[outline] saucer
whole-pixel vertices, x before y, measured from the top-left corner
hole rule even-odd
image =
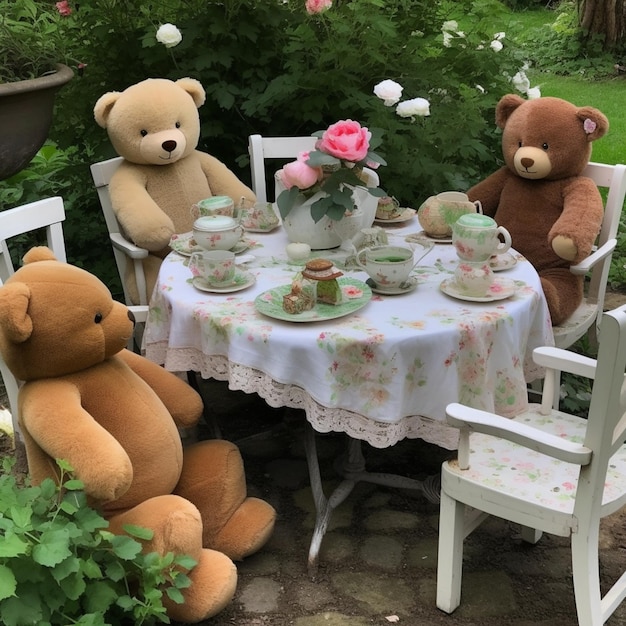
[[[192,281],[193,286],[202,291],[213,293],[230,293],[242,290],[250,286],[255,283],[256,279],[254,275],[241,269],[237,268],[233,281],[231,283],[224,285],[214,286],[209,283],[202,277],[198,276],[193,278]]]
[[[275,224],[267,228],[254,228],[248,227],[244,225],[243,227],[245,231],[249,232],[260,233],[268,233],[273,231],[280,226],[280,222]]]
[[[389,219],[375,217],[374,223],[382,224],[386,224],[399,223],[405,222],[413,218],[416,214],[416,210],[411,208],[401,208],[403,212],[399,216]]]
[[[381,288],[370,278],[366,279],[366,283],[370,288],[372,292],[383,295],[399,295],[408,293],[414,290],[418,284],[418,280],[416,276],[409,276],[407,280],[401,284],[398,288],[388,289]]]
[[[509,252],[505,252],[505,253],[491,257],[489,261],[489,265],[493,271],[501,271],[509,269],[515,266],[518,260]]]
[[[444,244],[448,244],[452,243],[452,237],[432,237],[422,230],[416,233],[409,234],[405,237],[405,241],[410,242],[422,239],[426,239],[435,243]]]
[[[462,300],[474,302],[491,302],[501,300],[508,298],[514,294],[517,288],[515,282],[511,279],[496,277],[485,296],[473,296],[468,294],[464,291],[462,286],[458,285],[454,279],[446,279],[441,282],[440,287],[441,291],[452,297]]]
[[[193,252],[201,252],[206,250],[198,245],[193,237],[193,233],[190,232],[182,234],[176,234],[172,236],[169,244],[172,250],[183,256],[190,257]],[[248,249],[252,244],[252,242],[246,238],[242,238],[237,244],[231,248],[231,251],[238,254]]]

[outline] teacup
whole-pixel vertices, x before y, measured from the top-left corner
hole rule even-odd
[[[457,286],[464,294],[475,297],[482,297],[486,295],[495,278],[493,271],[488,261],[480,263],[476,263],[460,261],[455,270],[454,276]]]
[[[224,285],[232,283],[234,279],[236,268],[235,255],[233,252],[225,250],[212,250],[214,251],[193,252],[190,258],[189,267],[194,277],[201,277],[208,283],[213,286]]]
[[[360,250],[355,257],[356,263],[365,270],[379,290],[394,290],[400,288],[407,280],[411,271],[419,261],[432,247],[424,243],[422,254],[416,259],[413,249],[404,246],[390,245],[377,246]]]
[[[493,255],[501,254],[509,250],[511,246],[511,238],[509,233],[503,226],[498,226],[493,218],[478,214],[467,214],[460,217],[453,226],[453,244],[460,259],[471,262],[485,262]],[[501,235],[504,241],[500,241],[499,236]]]
[[[275,212],[272,203],[268,202],[256,202],[251,208],[246,210],[242,219],[242,224],[245,229],[259,231],[267,231],[271,230],[277,226],[279,222],[278,217]]]
[[[194,220],[200,217],[215,215],[224,215],[233,217],[234,213],[234,200],[228,196],[214,196],[201,200],[191,206],[191,213]]]
[[[423,230],[428,236],[436,238],[446,238],[451,236],[453,224],[462,216],[469,213],[482,213],[482,207],[479,201],[470,202],[467,194],[460,192],[450,191],[440,193],[427,199],[419,208],[417,214],[418,220]]]
[[[212,215],[198,218],[193,225],[193,237],[199,246],[206,250],[230,250],[238,243],[243,234],[243,227],[239,224],[235,218],[222,215]]]

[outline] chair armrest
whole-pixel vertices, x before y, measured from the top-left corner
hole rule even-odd
[[[136,259],[142,259],[148,257],[148,250],[137,246],[133,244],[126,239],[119,233],[110,233],[110,239],[113,246],[124,253],[131,258]]]
[[[586,465],[591,461],[592,451],[583,445],[569,441],[519,422],[480,410],[474,409],[458,403],[451,403],[446,408],[446,415],[448,423],[460,429],[459,454],[459,466],[463,469],[469,468],[469,436],[471,432],[478,432],[502,438],[562,461],[582,465]]]
[[[579,263],[570,267],[570,272],[577,275],[585,275],[592,267],[612,253],[616,246],[617,240],[614,238],[608,241]]]
[[[558,370],[585,377],[592,380],[595,379],[596,365],[596,360],[561,348],[551,347],[540,347],[533,350],[533,359],[536,364],[546,368]]]

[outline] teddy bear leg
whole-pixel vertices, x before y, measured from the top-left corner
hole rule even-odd
[[[557,325],[561,324],[574,312],[581,302],[583,297],[583,278],[570,273],[568,269],[562,268],[540,271],[541,283],[551,316],[552,324]]]
[[[165,495],[149,499],[129,510],[114,516],[109,520],[110,530],[116,534],[124,534],[123,526],[128,523],[151,529],[154,533],[153,539],[143,543],[144,552],[156,551],[161,554],[172,552],[191,556],[198,564],[187,573],[192,583],[190,587],[181,590],[185,600],[183,604],[177,604],[164,595],[163,600],[170,618],[180,621],[192,623],[202,620],[217,614],[234,598],[237,580],[237,573],[234,563],[225,554],[212,550],[203,550],[202,545],[202,522],[199,510],[190,502],[178,496],[172,495]]]
[[[148,299],[151,295],[155,285],[162,259],[155,255],[149,254],[142,262],[146,283],[146,292]],[[132,303],[136,305],[140,304],[140,298],[134,271],[132,264],[128,264],[126,271],[125,282]]]
[[[182,474],[175,492],[194,503],[200,510],[203,522],[203,545],[224,553],[234,560],[239,560],[257,551],[267,542],[273,530],[276,514],[274,508],[266,502],[257,498],[247,497],[245,471],[239,450],[235,444],[222,440],[201,441],[185,449]]]

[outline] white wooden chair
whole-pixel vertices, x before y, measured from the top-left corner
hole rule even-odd
[[[279,160],[286,161],[295,159],[300,152],[314,149],[317,138],[312,136],[290,137],[264,137],[259,134],[254,134],[249,136],[248,152],[249,150],[252,181],[251,186],[259,202],[273,202],[275,198],[268,198],[266,171],[266,161],[271,159],[275,162]],[[271,172],[281,167],[282,163]]]
[[[592,344],[597,340],[612,257],[617,242],[616,236],[626,195],[626,165],[612,165],[590,162],[583,173],[594,181],[598,187],[608,189],[602,226],[594,252],[580,263],[571,267],[571,272],[578,275],[588,275],[589,279],[584,300],[571,317],[562,324],[553,327],[555,346],[567,349],[588,332]]]
[[[10,254],[11,240],[15,237],[36,231],[41,231],[45,236],[41,243],[46,245],[52,250],[59,261],[66,262],[66,252],[62,224],[65,219],[65,211],[62,197],[51,197],[13,208],[0,211],[0,285],[15,273],[15,268]],[[19,430],[17,397],[20,383],[13,375],[2,358],[0,356],[0,371],[7,395],[11,414],[14,433],[16,450],[23,453],[23,444]]]
[[[464,539],[490,515],[520,524],[524,541],[536,543],[544,532],[570,538],[574,592],[579,626],[601,626],[626,597],[626,572],[603,596],[600,587],[598,553],[600,519],[619,510],[626,502],[626,394],[625,373],[626,363],[626,305],[602,315],[602,333],[597,361],[553,346],[534,350],[534,361],[547,368],[542,405],[532,405],[526,413],[510,419],[455,403],[446,407],[447,421],[460,429],[458,460],[444,462],[442,469],[436,606],[449,614],[460,605]],[[557,384],[560,370],[594,379],[591,403],[587,419],[560,412],[552,407],[553,386]]]
[[[127,305],[137,304],[132,302],[126,286],[125,278],[128,264],[132,264],[139,296],[139,305],[147,306],[150,294],[147,293],[146,282],[142,262],[148,255],[148,251],[135,245],[126,238],[113,210],[108,187],[112,176],[124,159],[120,157],[115,157],[104,161],[95,163],[90,166],[92,176],[98,195],[106,223],[124,293],[125,301]]]

